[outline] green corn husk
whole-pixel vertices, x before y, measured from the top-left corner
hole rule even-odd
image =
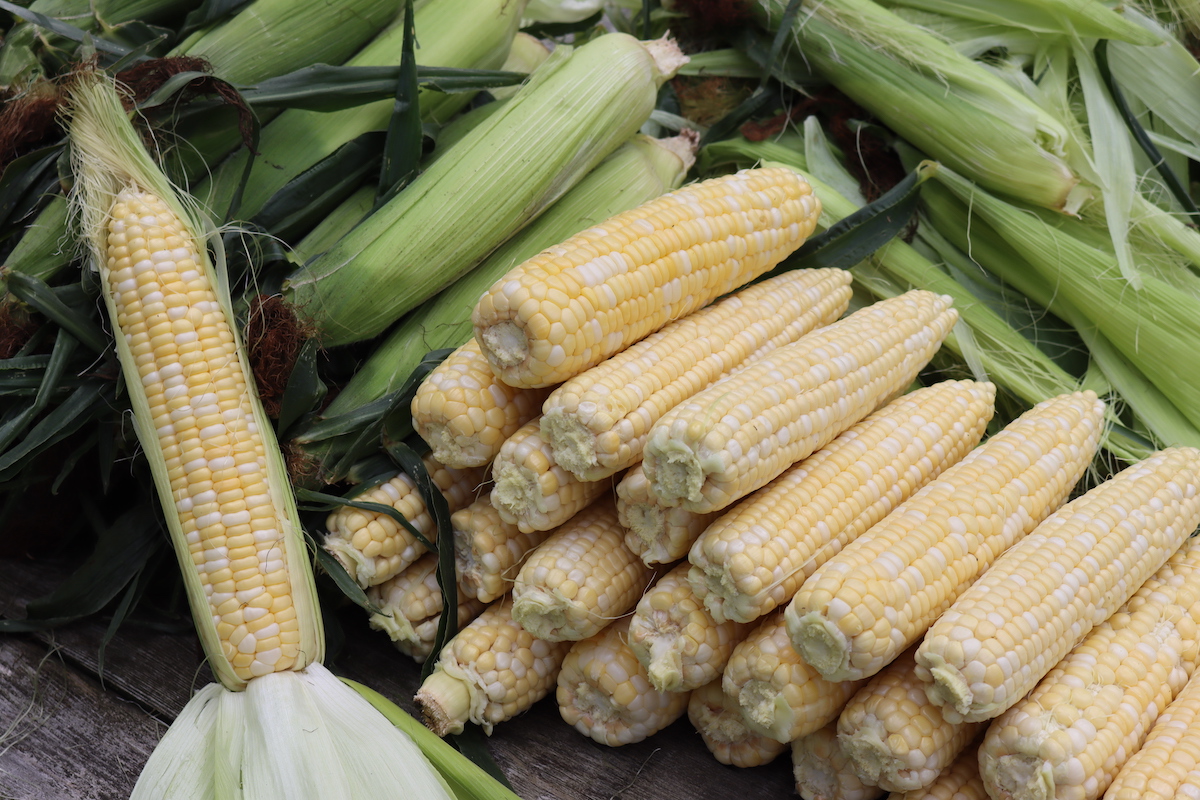
[[[1124,18],[1116,11],[1097,0],[880,0],[880,4],[889,7],[905,7],[950,16],[1007,26],[1020,27],[1038,34],[1049,35],[1069,35],[1073,33],[1086,38],[1102,38],[1127,42],[1136,45],[1156,45],[1159,40],[1139,25]]]
[[[313,324],[323,345],[334,346],[374,337],[404,314],[481,262],[488,253],[543,211],[646,122],[656,102],[657,90],[685,59],[676,47],[665,39],[645,45],[625,34],[605,34],[578,48],[560,46],[503,108],[476,128],[443,157],[328,251],[292,274],[284,284],[285,299]]]
[[[62,195],[55,195],[27,227],[0,269],[0,289],[6,284],[5,276],[13,270],[46,281],[69,263],[76,254],[74,243],[67,239],[68,202]]]

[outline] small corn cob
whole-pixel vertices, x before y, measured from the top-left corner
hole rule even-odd
[[[902,793],[898,792],[890,794],[887,800],[990,800],[980,773],[979,762],[974,746],[968,746],[953,763],[936,778],[934,782],[925,788]]]
[[[513,618],[534,635],[551,641],[580,640],[594,635],[611,622],[632,609],[653,579],[654,572],[625,547],[613,500],[605,498],[575,516],[529,554],[513,584]]]
[[[494,726],[523,712],[554,689],[558,673],[571,644],[567,642],[550,642],[534,637],[512,619],[510,602],[498,602],[490,605],[443,648],[434,671],[422,684],[414,699],[424,714],[426,723],[439,736],[462,732],[467,721],[480,725],[489,736]]]
[[[568,653],[558,676],[557,701],[562,718],[580,732],[605,745],[618,746],[641,741],[669,725],[685,713],[689,697],[688,693],[662,692],[652,688],[647,674],[625,640],[630,618],[626,617],[614,622],[598,634],[575,643]]]
[[[723,693],[719,678],[691,692],[687,710],[690,722],[700,735],[706,746],[721,763],[739,767],[751,767],[763,765],[772,761],[787,749],[787,744],[756,733],[746,727],[737,700]]]
[[[646,564],[663,564],[673,562],[683,557],[712,521],[717,518],[718,513],[699,514],[676,506],[665,506],[650,491],[650,485],[640,463],[626,472],[616,488],[618,517],[626,531],[625,542],[630,549],[641,557]]]
[[[849,305],[851,275],[843,269],[791,271],[742,290],[720,302],[679,319],[560,385],[544,402],[541,423],[543,438],[550,442],[557,462],[581,480],[599,480],[639,462],[650,427],[674,406],[742,366],[839,318]]]
[[[920,488],[963,457],[979,442],[992,416],[995,387],[989,383],[948,381],[904,395],[883,407],[743,501],[712,523],[691,549],[689,581],[715,620],[750,622],[790,600],[809,575]]]
[[[329,515],[326,521],[328,532],[323,547],[336,558],[359,585],[365,588],[382,583],[398,574],[428,550],[407,530],[386,514],[343,505]],[[436,524],[425,505],[415,482],[402,471],[386,482],[354,498],[358,501],[377,503],[394,508],[431,542],[437,535]],[[427,454],[422,459],[431,479],[445,497],[452,513],[473,501],[486,479],[484,470],[472,468],[457,470],[444,467]]]
[[[792,344],[783,346],[675,407],[654,424],[645,447],[643,467],[653,491],[666,505],[677,504],[698,513],[719,510],[761,487],[792,465],[826,444],[908,386],[937,349],[958,318],[947,297],[923,291],[914,291],[871,305]]]
[[[476,337],[500,378],[510,385],[532,387],[555,385],[582,372],[667,324],[692,312],[769,270],[798,248],[814,229],[821,207],[807,183],[788,167],[744,171],[684,187],[614,217],[526,261],[505,275],[480,299],[473,316]]]
[[[456,568],[462,593],[488,603],[509,591],[520,567],[529,553],[551,535],[551,531],[522,533],[516,526],[503,521],[488,497],[481,497],[466,507],[452,514],[451,523],[454,533]]]
[[[1191,679],[1154,723],[1140,749],[1132,755],[1117,775],[1105,795],[1112,800],[1167,800],[1200,797],[1200,677]]]
[[[558,527],[612,488],[612,480],[580,481],[556,463],[549,445],[540,435],[539,420],[535,418],[524,425],[504,442],[492,465],[492,476],[495,483],[491,496],[491,501],[505,522],[517,525],[522,532],[545,531]]]
[[[1063,502],[1091,460],[1104,425],[1104,405],[1091,391],[1056,397],[1035,406],[930,483],[826,563],[802,585],[784,614],[793,644],[812,667],[831,680],[852,680],[873,676],[919,638],[1001,553],[1026,535]]]
[[[1047,672],[1096,626],[1116,612],[1200,524],[1200,449],[1171,447],[1128,468],[1063,507],[1005,553],[933,624],[918,650],[916,675],[924,681],[930,701],[943,705],[947,721],[982,721],[997,716],[1023,698]]]
[[[718,623],[712,619],[692,590],[686,579],[688,565],[684,562],[664,575],[639,599],[629,627],[629,644],[647,671],[652,684],[657,690],[679,692],[690,691],[714,680],[721,674],[735,647],[749,631],[745,625],[733,622]]]
[[[845,705],[864,682],[860,681],[831,682],[825,679],[802,658],[791,645],[781,613],[777,612],[764,618],[734,650],[723,673],[722,689],[739,703],[746,725],[751,729],[785,744],[813,732],[836,719]]]
[[[471,339],[452,353],[422,381],[413,398],[411,406],[414,429],[432,449],[434,459],[451,468],[480,467],[487,465],[499,453],[502,443],[538,414],[548,391],[516,389],[499,381],[484,358],[475,340]]]
[[[370,627],[386,632],[399,650],[422,664],[432,652],[440,617],[444,607],[437,576],[437,555],[428,553],[384,583],[371,587],[367,592],[368,600],[382,612],[372,614],[369,621]],[[461,627],[480,614],[487,604],[468,596],[459,588],[458,595],[457,627]]]
[[[914,648],[910,648],[899,658],[871,679],[852,697],[838,719],[837,732],[843,748],[853,764],[853,769],[862,779],[887,791],[900,792],[917,790],[931,784],[984,729],[984,723],[950,723],[944,719],[941,708],[926,699],[924,685],[914,672]]]
[[[873,800],[885,794],[882,788],[866,783],[851,768],[850,760],[839,742],[835,723],[831,723],[816,731],[791,742],[793,769],[797,792],[805,800]]]

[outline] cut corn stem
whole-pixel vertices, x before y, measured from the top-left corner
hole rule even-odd
[[[787,749],[787,744],[751,731],[744,723],[737,699],[723,693],[720,678],[695,690],[690,694],[687,712],[690,721],[710,751],[721,763],[738,767],[753,767],[769,763]]]
[[[430,552],[389,580],[368,590],[367,599],[381,612],[372,614],[369,621],[370,627],[386,632],[398,650],[422,664],[432,653],[444,604],[437,574],[438,558]],[[455,631],[480,614],[487,604],[467,595],[460,586],[458,592],[458,604]]]
[[[888,800],[989,800],[990,796],[980,775],[979,760],[974,746],[969,746],[961,754],[947,769],[940,773],[933,783],[924,788],[902,793],[897,792],[890,794]]]
[[[639,463],[627,471],[616,487],[619,521],[626,530],[625,541],[627,547],[640,556],[646,564],[667,564],[685,556],[691,546],[717,516],[717,512],[703,514],[692,512],[678,506],[665,506],[650,490],[650,483]]]
[[[459,577],[460,593],[484,602],[491,602],[510,590],[517,573],[530,553],[551,535],[551,531],[521,532],[517,526],[504,522],[491,503],[489,495],[478,499],[466,507],[452,514],[451,525],[454,533],[456,570]]]
[[[882,788],[865,782],[851,768],[850,760],[839,741],[835,722],[807,735],[798,738],[791,743],[793,770],[797,793],[805,800],[873,800],[885,793]]]

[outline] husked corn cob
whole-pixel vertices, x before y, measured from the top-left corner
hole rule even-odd
[[[581,480],[596,480],[607,477],[640,461],[646,437],[652,425],[674,406],[740,367],[821,326],[834,322],[847,308],[851,293],[849,272],[838,269],[791,271],[742,290],[718,303],[680,318],[622,351],[558,386],[545,401],[541,421],[542,437],[550,442],[557,462]]]
[[[530,554],[514,581],[512,617],[524,628],[540,638],[556,641],[575,641],[590,637],[634,607],[653,578],[654,572],[625,547],[612,498],[605,498],[581,512],[559,528]]]
[[[432,449],[434,459],[451,468],[480,467],[487,465],[496,456],[504,442],[526,423],[538,416],[547,391],[516,389],[499,381],[482,355],[475,340],[471,339],[452,353],[422,381],[413,398],[411,406],[414,429]]]
[[[1116,777],[1105,796],[1115,800],[1171,800],[1175,798],[1200,798],[1200,678],[1192,678],[1157,719],[1141,747],[1129,759]]]
[[[1103,427],[1104,404],[1091,391],[1054,397],[1029,410],[922,489],[826,563],[805,581],[787,608],[785,616],[792,643],[812,667],[831,680],[852,680],[874,675],[918,639],[1003,551],[1025,536],[1063,502],[1091,460]]]
[[[813,732],[836,719],[845,705],[864,681],[833,682],[825,679],[800,656],[791,645],[781,612],[765,617],[734,650],[723,673],[722,689],[737,700],[746,724],[750,729],[785,743]]]
[[[739,767],[753,767],[769,763],[786,750],[788,745],[754,732],[747,728],[742,718],[741,710],[735,699],[724,694],[719,678],[693,691],[689,694],[688,713],[689,720],[708,748],[721,763]]]
[[[644,669],[625,640],[630,618],[625,617],[612,623],[598,634],[575,643],[567,654],[558,677],[556,695],[560,713],[566,722],[601,744],[617,746],[641,741],[669,725],[686,712],[689,693],[664,692],[653,688]]]
[[[509,385],[529,387],[550,386],[577,375],[667,324],[692,312],[771,269],[801,245],[814,229],[821,205],[804,179],[788,168],[747,170],[683,187],[605,221],[522,263],[496,282],[477,304],[473,317],[476,337],[497,374]]]
[[[524,425],[504,442],[492,465],[492,474],[495,484],[490,499],[505,522],[517,525],[522,532],[551,530],[564,523],[611,488],[612,480],[580,481],[556,463],[549,445],[540,434],[538,417]]]
[[[356,582],[365,589],[394,577],[428,550],[412,533],[385,514],[343,505],[331,513],[326,520],[328,531],[323,547],[338,560]],[[422,500],[417,484],[407,474],[400,472],[388,481],[354,498],[358,501],[376,503],[394,508],[431,542],[437,535],[436,523]],[[486,481],[485,470],[471,468],[460,470],[444,467],[426,453],[422,460],[431,479],[446,499],[452,513],[472,502]]]
[[[692,512],[678,506],[665,506],[650,491],[650,485],[640,463],[626,472],[616,488],[618,517],[626,531],[625,544],[648,564],[663,564],[675,561],[687,554],[691,546],[717,516],[717,512],[703,514]]]
[[[427,725],[440,736],[461,732],[467,720],[480,725],[489,736],[494,726],[526,710],[553,689],[564,658],[572,645],[568,642],[550,642],[534,637],[512,619],[510,602],[498,602],[490,605],[443,648],[434,671],[422,684],[414,699],[423,712]]]
[[[968,746],[952,764],[937,777],[933,783],[925,788],[902,793],[896,792],[889,795],[888,800],[990,800],[979,771],[979,761],[974,746]]]
[[[456,568],[462,592],[484,602],[490,602],[509,591],[520,567],[529,553],[551,535],[551,531],[522,532],[514,525],[504,522],[486,495],[451,515],[451,523],[454,533]]]
[[[850,760],[839,742],[835,723],[831,723],[816,731],[796,739],[791,743],[793,770],[797,793],[805,800],[872,800],[881,796],[885,793],[882,788],[866,783],[851,769]]]
[[[443,599],[437,576],[437,554],[428,553],[387,581],[370,588],[366,594],[371,603],[383,613],[371,614],[369,621],[370,627],[386,632],[399,650],[422,664],[432,652],[440,617],[444,609]],[[457,627],[464,625],[480,614],[487,604],[469,596],[459,588],[458,592]]]
[[[887,791],[900,792],[917,790],[930,785],[984,729],[984,723],[952,723],[943,718],[941,707],[929,701],[925,694],[925,684],[915,675],[914,648],[910,648],[899,658],[873,677],[851,698],[838,719],[837,731],[842,747],[852,762],[854,772],[865,781]]]
[[[1095,626],[1110,617],[1173,554],[1200,523],[1200,449],[1170,447],[1130,467],[1058,510],[1008,551],[933,624],[916,654],[916,675],[927,683],[926,692],[932,702],[941,703],[947,721],[981,721],[997,716],[1023,698],[1051,668]]]
[[[638,601],[629,628],[629,644],[646,670],[653,686],[660,691],[685,692],[699,687],[714,680],[721,674],[735,647],[748,632],[746,626],[733,622],[717,623],[706,611],[686,580],[687,563],[676,567],[661,577]]]
[[[911,392],[881,408],[712,522],[689,552],[689,581],[715,620],[750,622],[787,602],[814,571],[942,471],[962,459],[981,439],[994,411],[995,385],[968,381],[949,381]]]
[[[949,307],[950,298],[923,291],[914,291],[873,304],[794,343],[779,348],[673,408],[653,426],[645,447],[643,468],[654,492],[666,505],[677,504],[696,512],[718,511],[771,481],[788,467],[822,447],[908,385],[936,351],[957,319],[957,312]]]

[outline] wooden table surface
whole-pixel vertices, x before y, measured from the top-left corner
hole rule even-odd
[[[37,635],[0,635],[0,800],[114,800],[127,797],[149,753],[192,692],[211,680],[195,636],[156,633],[125,625],[107,646],[102,673],[98,667],[98,652],[108,620],[90,619]],[[520,718],[498,725],[487,746],[523,800],[695,800],[705,798],[796,798],[787,755],[764,767],[741,770],[717,763],[685,718],[644,742],[613,749],[596,743],[562,722],[551,694]],[[346,646],[330,669],[375,688],[412,714],[411,698],[419,684],[419,666],[394,650],[384,634],[369,630],[363,612],[351,607],[338,612],[346,633]],[[21,618],[25,602],[48,593],[68,572],[55,562],[0,559],[0,617]]]

